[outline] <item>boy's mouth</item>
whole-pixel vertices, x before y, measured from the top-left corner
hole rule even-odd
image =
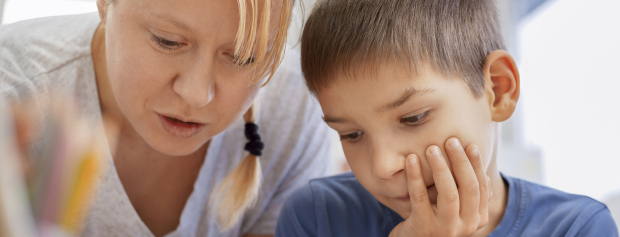
[[[427,187],[427,191],[429,198],[431,204],[436,204],[437,202],[437,190],[435,185],[433,184]],[[396,199],[405,202],[410,202],[410,195],[408,194],[394,198]]]

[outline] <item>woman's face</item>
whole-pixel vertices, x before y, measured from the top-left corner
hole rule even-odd
[[[154,149],[169,155],[186,155],[195,151],[215,135],[221,132],[237,119],[248,109],[262,84],[262,80],[257,83],[249,83],[253,72],[246,66],[239,66],[234,61],[234,50],[236,33],[239,25],[239,14],[237,1],[231,0],[222,1],[210,0],[117,0],[106,8],[104,17],[107,66],[112,93],[121,112],[137,133]],[[275,3],[270,23],[270,29],[277,27],[281,3]],[[275,36],[274,31],[270,31],[270,43]]]

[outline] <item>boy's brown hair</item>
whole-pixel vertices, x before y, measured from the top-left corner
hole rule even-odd
[[[414,73],[426,66],[446,76],[463,79],[476,97],[481,96],[485,85],[483,69],[488,54],[496,50],[505,48],[500,30],[496,7],[493,0],[318,0],[305,26],[301,40],[302,68],[309,90],[314,93],[333,84],[337,75],[343,73],[349,77],[359,71],[368,72],[364,66],[378,67],[384,62],[400,62]]]

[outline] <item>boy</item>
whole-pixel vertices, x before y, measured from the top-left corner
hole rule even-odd
[[[330,0],[318,2],[305,27],[302,38],[302,68],[308,87],[317,97],[322,107],[325,121],[340,134],[345,155],[353,173],[314,180],[291,196],[283,208],[277,225],[276,236],[584,236],[619,236],[607,206],[588,197],[574,195],[502,175],[497,168],[498,124],[512,116],[519,97],[519,74],[513,58],[504,49],[493,0]]]

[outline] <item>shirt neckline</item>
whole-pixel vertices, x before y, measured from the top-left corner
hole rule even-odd
[[[504,182],[508,187],[508,199],[504,215],[498,226],[488,235],[489,237],[498,236],[506,237],[511,236],[511,234],[519,228],[524,218],[527,205],[527,189],[522,188],[522,184],[519,179],[516,179],[506,176],[500,172],[501,177]]]
[[[518,229],[523,221],[527,205],[527,190],[523,189],[520,180],[506,176],[500,172],[503,181],[508,188],[508,200],[504,214],[499,224],[488,236],[491,237],[495,236],[502,237],[510,236],[510,234]],[[383,204],[379,203],[383,210],[383,214],[389,226],[391,226],[390,230],[404,220],[401,216]],[[375,201],[379,201],[373,197]]]

